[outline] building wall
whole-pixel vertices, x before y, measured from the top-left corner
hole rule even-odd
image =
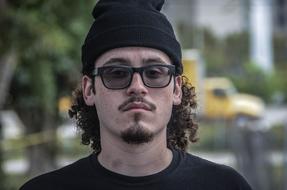
[[[217,35],[222,37],[227,35],[231,33],[244,31],[249,29],[249,12],[252,5],[253,0],[175,0],[167,0],[163,10],[174,25],[180,22],[188,25],[207,28],[213,31]],[[277,33],[287,33],[287,0],[271,0],[272,3],[268,6],[272,6],[273,22],[273,31]]]
[[[197,13],[195,19],[196,25],[202,27],[208,28],[212,30],[216,35],[220,36],[224,36],[228,34],[243,31],[245,24],[244,20],[243,5],[241,0],[197,0],[196,5],[196,9]]]
[[[166,6],[164,7],[164,11],[168,16],[168,17],[174,24],[180,22],[185,24],[203,28],[207,28],[213,31],[216,35],[220,36],[224,36],[231,33],[238,32],[242,31],[246,26],[245,19],[244,4],[245,0],[176,0],[178,1],[167,0]]]

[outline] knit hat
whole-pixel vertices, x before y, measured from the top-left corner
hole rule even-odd
[[[100,55],[109,50],[115,48],[133,46],[148,47],[158,49],[166,53],[170,58],[176,67],[176,72],[182,75],[181,50],[180,45],[176,39],[172,26],[165,16],[160,11],[164,3],[164,0],[99,0],[94,8],[93,13],[94,21],[87,35],[82,48],[82,52],[83,74],[89,74],[93,70],[95,61]]]

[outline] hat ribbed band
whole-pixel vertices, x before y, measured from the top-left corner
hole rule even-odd
[[[94,66],[96,59],[102,54],[106,51],[117,48],[124,47],[136,46],[143,47],[148,47],[161,50],[167,54],[170,58],[173,64],[176,66],[178,75],[182,73],[181,58],[181,50],[180,45],[175,38],[159,28],[155,28],[150,26],[145,26],[137,25],[133,26],[129,25],[130,26],[124,26],[113,28],[101,33],[95,34],[87,39],[85,43],[82,47],[82,50],[83,74],[88,74]]]

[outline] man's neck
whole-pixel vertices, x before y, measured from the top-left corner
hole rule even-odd
[[[151,142],[140,145],[130,145],[123,142],[121,143],[115,143],[102,141],[101,144],[102,148],[101,152],[98,156],[99,163],[107,169],[117,173],[129,176],[145,176],[154,174],[159,172],[163,170],[168,167],[171,162],[172,158],[172,152],[167,148],[165,140],[161,140],[166,138],[157,138],[161,139],[157,141],[155,139]]]

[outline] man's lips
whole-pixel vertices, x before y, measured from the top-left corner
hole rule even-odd
[[[128,104],[121,110],[123,111],[127,111],[135,109],[140,109],[148,111],[152,111],[152,108],[148,105],[144,103],[140,102],[133,102]]]

